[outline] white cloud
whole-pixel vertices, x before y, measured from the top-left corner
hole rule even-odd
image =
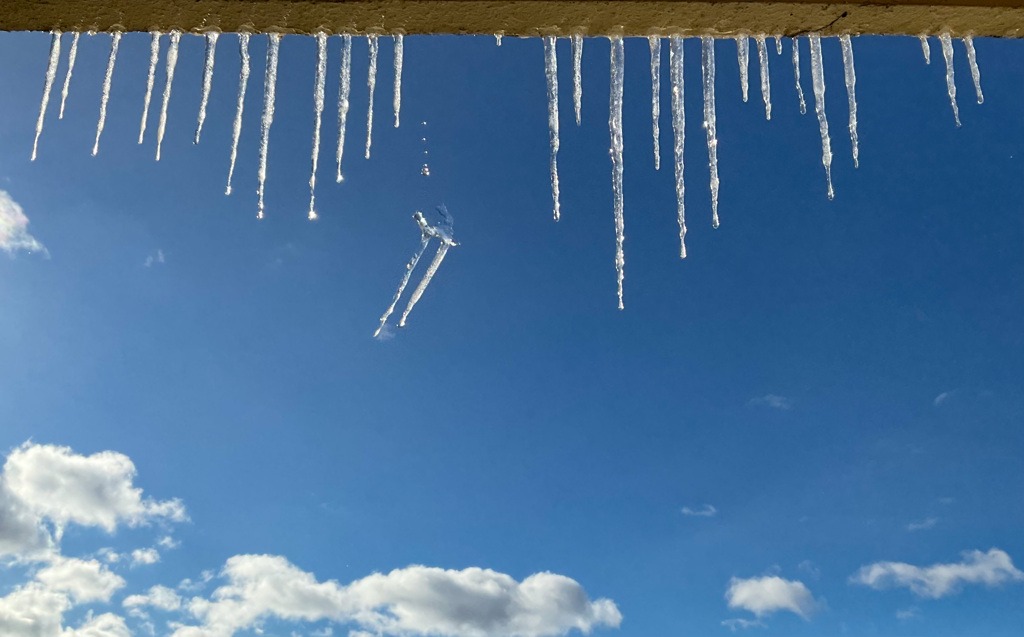
[[[162,249],[158,249],[155,253],[147,256],[144,262],[144,267],[151,267],[154,263],[163,264],[165,263],[165,257]]]
[[[900,621],[907,621],[916,619],[920,616],[919,609],[914,606],[896,610],[896,618]]]
[[[160,554],[155,548],[140,548],[132,551],[132,566],[149,565],[154,564],[160,561]]]
[[[174,549],[180,546],[180,542],[175,540],[174,538],[168,535],[161,538],[157,541],[157,545],[161,547],[169,550]]]
[[[945,403],[948,399],[952,397],[955,391],[941,392],[933,401],[933,405],[937,407]]]
[[[775,409],[788,410],[792,408],[792,400],[783,396],[772,394],[768,394],[764,396],[751,399],[750,404],[770,407]]]
[[[821,573],[820,570],[815,563],[810,560],[804,560],[798,564],[797,568],[800,570],[805,572],[814,579],[818,579]]]
[[[60,637],[132,637],[123,618],[110,613],[106,613],[95,617],[88,616],[79,628],[65,631]]]
[[[730,628],[731,631],[735,632],[739,629],[744,629],[756,627],[766,628],[766,626],[763,622],[756,620],[750,620],[739,618],[734,618],[721,621],[721,625]]]
[[[56,558],[49,564],[36,573],[35,579],[46,585],[50,590],[68,593],[77,604],[99,601],[107,602],[113,593],[125,586],[125,580],[116,574],[108,570],[106,566],[95,560],[85,560],[60,556]]]
[[[806,619],[818,604],[807,587],[802,582],[787,580],[778,576],[765,576],[746,579],[732,578],[726,593],[726,599],[730,608],[741,608],[754,613],[759,619],[780,610],[790,611]]]
[[[274,617],[291,621],[316,621],[324,619],[354,623],[371,633],[399,635],[447,635],[459,637],[481,637],[494,634],[533,637],[564,634],[575,627],[588,634],[595,626],[618,626],[622,617],[612,600],[590,601],[582,587],[572,579],[547,572],[538,573],[518,582],[509,576],[488,569],[470,568],[459,571],[416,566],[368,576],[345,587],[332,580],[319,583],[312,574],[299,569],[282,557],[266,555],[241,555],[230,558],[221,573],[229,582],[214,591],[210,599],[195,597],[188,603],[189,612],[202,623],[198,626],[180,626],[173,637],[228,637],[238,631],[259,626],[264,619]]]
[[[878,590],[899,587],[908,587],[916,596],[935,599],[957,593],[964,584],[982,584],[991,588],[1009,582],[1024,580],[1024,573],[1014,567],[1011,558],[1004,551],[993,548],[986,553],[976,550],[964,552],[961,561],[956,563],[936,564],[926,567],[921,567],[899,562],[880,562],[864,566],[851,577],[851,582],[868,586]]]
[[[111,564],[119,562],[125,555],[118,553],[111,548],[106,547],[98,550],[96,554],[99,558],[106,562]]]
[[[702,517],[713,517],[717,515],[718,511],[713,505],[705,504],[701,507],[697,508],[693,508],[686,506],[681,509],[682,514],[687,516]]]
[[[934,517],[931,517],[920,521],[912,522],[907,525],[907,530],[910,532],[932,529],[937,523],[938,519]]]
[[[0,190],[0,248],[12,256],[18,251],[37,252],[48,255],[46,248],[37,240],[28,233],[27,228],[29,221],[19,204],[13,200],[7,191]]]
[[[162,610],[169,611],[178,610],[182,605],[182,599],[173,589],[158,585],[150,588],[146,595],[138,594],[129,596],[123,601],[122,605],[127,608],[146,607],[154,607]]]

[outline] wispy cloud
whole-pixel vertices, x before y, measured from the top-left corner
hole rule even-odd
[[[910,532],[932,529],[938,523],[938,518],[930,517],[920,521],[912,522],[907,525],[907,530]]]
[[[792,408],[793,401],[786,397],[773,394],[767,394],[760,397],[756,397],[750,400],[750,405],[761,406],[765,406],[776,409],[784,410],[788,410]]]
[[[165,256],[161,249],[159,249],[155,252],[147,256],[144,262],[144,267],[150,267],[156,264],[165,264]]]
[[[763,622],[756,620],[750,620],[739,618],[725,619],[721,623],[722,626],[728,627],[731,631],[735,632],[739,629],[744,629],[756,627],[765,628],[766,626]]]
[[[907,608],[896,610],[896,618],[900,621],[909,621],[920,617],[920,611],[915,605]]]
[[[797,568],[811,576],[812,578],[817,579],[820,577],[820,570],[816,564],[810,560],[804,560],[798,564]]]
[[[919,597],[936,599],[957,593],[966,584],[978,584],[993,587],[1007,583],[1024,580],[1024,573],[1015,568],[1009,555],[1000,549],[993,548],[984,553],[978,550],[963,552],[961,562],[940,564],[923,567],[897,562],[879,562],[862,567],[850,579],[852,583],[865,585],[878,590],[890,588],[905,587]]]
[[[948,390],[950,391],[945,391],[936,396],[933,401],[933,405],[937,407],[941,406],[956,395],[958,390]]]
[[[692,508],[685,505],[681,510],[682,515],[697,517],[708,517],[708,518],[716,516],[718,512],[717,508],[709,504],[705,504],[699,508]]]
[[[27,228],[29,220],[18,203],[14,201],[6,191],[0,189],[0,248],[12,256],[18,251],[35,252],[41,253],[45,256],[49,256],[47,249],[35,238],[28,233]]]

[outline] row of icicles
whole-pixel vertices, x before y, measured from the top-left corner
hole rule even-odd
[[[611,81],[609,125],[616,246],[615,262],[617,272],[619,309],[623,309],[624,229],[622,104],[624,80],[624,38],[612,36],[610,57]],[[685,129],[683,70],[683,36],[671,36],[670,45],[671,120],[674,137],[673,147],[681,259],[686,257],[685,191],[683,158]],[[712,36],[701,36],[701,57],[704,110],[703,123],[709,156],[712,226],[718,228],[718,196],[719,188],[715,102],[715,48]],[[264,196],[270,128],[273,122],[278,61],[281,34],[269,32],[266,65],[258,167],[258,218],[264,217]],[[556,37],[544,36],[543,41],[547,91],[551,179],[554,219],[560,218],[558,169],[559,129]],[[828,199],[834,198],[831,176],[832,153],[824,102],[825,87],[820,33],[808,34],[815,108],[822,142],[822,159],[826,174]],[[316,219],[315,190],[327,66],[327,33],[316,33],[317,57],[313,97],[315,117],[311,163],[309,219]],[[350,93],[352,35],[342,33],[342,55],[338,101],[337,182],[342,181],[342,162]],[[250,68],[249,33],[238,33],[241,68],[226,191],[230,195]],[[854,60],[851,36],[843,34],[840,38],[849,108],[849,127],[854,165],[858,166],[858,150]],[[661,168],[659,147],[661,38],[649,37],[655,170]],[[156,157],[159,161],[182,31],[171,30],[166,55],[166,79],[157,130]],[[44,90],[31,154],[34,161],[60,57],[62,32],[54,30],[52,36]],[[220,32],[204,33],[206,44],[201,97],[194,143],[199,143],[213,78],[216,48]],[[99,117],[92,154],[96,156],[104,124],[121,32],[111,33],[111,46],[103,82]],[[367,130],[364,157],[370,158],[379,35],[367,34],[369,53]],[[161,32],[152,31],[147,83],[138,143],[144,139],[160,49]],[[573,65],[573,98],[576,124],[581,124],[583,35],[570,36]],[[766,119],[771,119],[771,95],[766,34],[754,35],[760,66],[760,81]],[[947,32],[939,36],[946,65],[946,84],[957,127],[960,123],[954,79],[952,38]],[[394,126],[400,125],[401,87],[404,44],[402,34],[394,34]],[[735,36],[743,101],[748,99],[749,35]],[[73,32],[58,118],[62,118],[75,63],[80,32]],[[961,38],[967,53],[978,102],[983,102],[978,65],[971,36]],[[799,40],[792,37],[792,61],[801,114],[807,111],[800,77]],[[930,62],[930,47],[926,35],[919,36],[926,64]],[[774,36],[777,54],[782,55],[782,37]],[[495,40],[501,45],[501,34]]]

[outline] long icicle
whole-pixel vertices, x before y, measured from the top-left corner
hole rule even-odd
[[[162,144],[165,132],[169,102],[171,95],[180,39],[182,32],[177,30],[170,31],[170,38],[168,50],[166,56],[166,81],[164,89],[157,138],[156,162],[160,160]]]
[[[571,45],[573,61],[573,97],[575,114],[575,118],[577,126],[581,125],[582,80],[582,68],[583,36],[579,33],[574,33],[571,37]]]
[[[623,101],[624,79],[624,44],[621,36],[615,36],[611,38],[610,55],[610,91],[609,124],[611,146],[610,151],[612,162],[613,201],[616,235],[616,252],[615,259],[618,287],[618,306],[620,310],[624,308],[623,299],[624,259],[624,205],[623,182]]]
[[[679,36],[672,36],[670,42],[670,75],[672,91],[671,102],[674,146],[675,184],[677,203],[677,212],[679,227],[680,249],[680,258],[686,258],[685,237],[686,233],[684,197],[685,193],[684,166],[685,120],[683,38]]]
[[[339,184],[343,180],[342,171],[342,163],[349,103],[351,76],[351,60],[352,38],[351,34],[342,34],[342,55],[339,88],[338,107],[338,125],[339,133],[336,153],[337,169],[336,180]]]
[[[848,98],[849,114],[849,130],[852,148],[852,154],[855,168],[859,167],[859,157],[857,123],[857,106],[855,88],[856,80],[853,49],[851,38],[847,33],[840,37],[844,67],[844,75]]]
[[[973,37],[969,35],[965,35],[962,39],[965,46],[968,57],[970,69],[975,90],[978,104],[984,103],[984,97],[982,92],[980,76],[980,70],[977,62],[976,53],[973,41]]]
[[[764,34],[759,34],[756,38],[759,59],[761,91],[765,107],[766,120],[771,120],[771,95],[768,53]]]
[[[398,128],[400,124],[401,96],[402,78],[404,51],[404,37],[402,33],[396,33],[394,36],[394,90],[393,103],[395,120],[394,127]]]
[[[660,116],[660,93],[661,41],[659,36],[649,36],[651,59],[652,101],[652,121],[654,162],[655,170],[660,170],[660,128],[659,124]]]
[[[120,40],[122,36],[122,31],[115,31],[111,33],[111,47],[102,87],[102,92],[99,117],[94,145],[91,155],[96,156],[98,152],[99,141],[105,125],[107,107],[112,81],[112,77]]]
[[[380,320],[380,324],[374,334],[375,338],[379,336],[385,325],[388,319],[393,312],[411,277],[412,273],[428,246],[431,237],[423,233],[420,247],[415,253],[406,267],[406,271],[402,279],[391,304],[382,316]]]
[[[205,48],[204,69],[202,83],[202,91],[200,107],[198,117],[197,126],[194,137],[194,144],[198,144],[200,140],[200,135],[206,116],[207,108],[213,80],[216,48],[220,32],[210,31],[205,34]]]
[[[939,36],[946,65],[946,80],[947,90],[953,111],[957,128],[961,126],[958,107],[956,99],[956,89],[954,77],[953,58],[953,49],[950,35],[947,31]]]
[[[315,220],[317,216],[315,209],[315,190],[320,141],[320,131],[325,99],[325,88],[327,61],[327,34],[321,30],[315,36],[317,47],[317,60],[314,84],[314,127],[311,160],[311,174],[309,182],[310,190],[310,201],[308,213],[308,220]]]
[[[824,101],[825,91],[820,35],[812,32],[809,36],[811,62],[812,80],[815,99],[815,108],[819,124],[820,134],[822,142],[822,159],[826,172],[828,188],[828,199],[834,199],[834,194],[831,176],[831,167],[832,155]]]
[[[81,33],[77,31],[74,31],[68,59],[68,66],[61,94],[61,102],[58,119],[63,119],[66,101],[69,91],[70,83],[75,65],[76,61],[78,44]]]
[[[139,138],[137,143],[142,144],[144,139],[144,135],[147,125],[148,117],[155,80],[156,70],[159,59],[159,41],[162,34],[158,31],[150,31],[151,36],[149,64],[143,111],[141,119]]]
[[[923,34],[918,36],[921,44],[922,51],[926,65],[930,65],[930,46],[927,35]]]
[[[258,210],[257,219],[263,219],[265,210],[264,201],[264,194],[269,146],[269,134],[274,115],[279,48],[281,36],[279,33],[269,33],[264,88],[264,99],[261,123],[261,136],[259,148],[258,181]]]
[[[60,56],[60,39],[62,34],[60,30],[53,30],[51,33],[51,43],[49,52],[48,65],[44,82],[44,89],[35,131],[35,135],[31,157],[31,161],[36,160],[38,141],[43,129],[45,116],[49,101],[52,88],[55,78]]]
[[[450,246],[451,245],[442,238],[438,249],[423,278],[412,294],[408,304],[399,321],[399,327],[404,327],[408,316],[423,294],[442,262]]]
[[[232,191],[232,179],[236,161],[238,145],[240,137],[247,83],[250,73],[250,56],[249,52],[250,34],[242,31],[239,35],[239,47],[241,68],[240,72],[236,111],[233,126],[233,133],[229,172],[225,194],[230,195]]]
[[[747,103],[749,90],[749,37],[745,34],[741,34],[735,37],[737,45],[737,57],[739,68],[739,74],[741,87],[742,101]]]
[[[553,203],[553,216],[555,221],[560,220],[560,202],[557,157],[559,149],[559,126],[556,40],[555,36],[544,36],[543,40],[549,134],[550,157],[549,164]]]
[[[369,99],[367,117],[367,130],[365,150],[365,158],[370,159],[372,139],[374,96],[376,81],[378,54],[379,46],[377,34],[368,34],[367,39],[369,50],[368,89]]]
[[[715,99],[715,72],[714,39],[710,36],[701,36],[702,52],[702,70],[704,109],[704,118],[703,125],[706,132],[709,161],[710,184],[712,207],[712,228],[719,228],[718,204],[719,186],[720,185],[718,171]]]
[[[799,46],[799,39],[795,37],[791,39],[792,45],[792,60],[794,72],[795,85],[799,101],[799,109],[801,114],[806,114],[806,104],[801,84],[800,71]]]

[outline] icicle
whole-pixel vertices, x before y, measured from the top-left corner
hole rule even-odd
[[[151,31],[150,55],[146,89],[144,100],[144,108],[141,120],[138,143],[142,144],[144,139],[144,135],[147,125],[148,116],[155,79],[156,70],[159,57],[159,40],[162,34],[158,31]]]
[[[701,36],[702,50],[702,71],[704,106],[704,118],[703,125],[706,132],[709,161],[711,199],[712,203],[712,223],[714,229],[719,227],[718,207],[719,179],[718,172],[715,99],[715,72],[714,39],[710,36]]]
[[[655,36],[650,36],[649,41],[651,56],[652,102],[653,142],[655,170],[660,170],[660,144],[659,140],[660,134],[659,122],[660,116],[660,60],[661,42],[659,37]]]
[[[239,34],[239,47],[241,68],[240,72],[236,111],[234,120],[232,146],[228,179],[225,194],[230,195],[232,191],[231,184],[237,156],[237,150],[240,137],[246,91],[250,70],[250,61],[249,48],[250,34],[243,32]]]
[[[502,44],[502,40],[503,34],[501,33],[496,33],[495,35],[496,45],[500,47]]]
[[[684,166],[685,119],[683,38],[679,36],[672,36],[670,43],[670,74],[672,91],[671,102],[674,145],[675,182],[680,243],[680,258],[686,258],[685,237],[686,233],[684,195],[685,195]]]
[[[259,150],[258,179],[258,211],[257,218],[261,220],[264,216],[264,189],[267,170],[267,162],[269,146],[269,134],[274,115],[278,60],[281,35],[277,33],[269,33],[268,38],[268,45],[264,89],[264,100],[261,124],[261,136]]]
[[[550,174],[553,202],[553,215],[556,222],[560,219],[560,205],[557,157],[559,146],[558,84],[557,77],[557,67],[556,40],[555,36],[544,36],[543,41],[545,64],[545,73],[547,92],[547,105],[549,132],[550,158]]]
[[[775,43],[777,55],[783,55],[782,35],[774,35],[773,38]]]
[[[425,233],[422,236],[420,248],[416,251],[406,267],[406,271],[395,294],[391,304],[382,316],[380,320],[380,324],[374,334],[375,338],[379,336],[385,325],[388,319],[393,312],[411,277],[412,273],[428,246],[429,241],[431,237]]]
[[[976,93],[978,104],[982,104],[984,100],[980,82],[980,70],[977,61],[975,48],[973,42],[973,37],[969,35],[965,35],[962,39],[966,49],[968,57],[970,69]]]
[[[441,264],[450,246],[447,242],[442,241],[439,246],[438,249],[423,278],[411,296],[408,304],[399,321],[399,327],[404,327],[406,323],[408,315],[419,300]]]
[[[367,132],[365,150],[365,158],[369,160],[372,140],[374,96],[376,81],[378,50],[379,49],[378,36],[374,34],[366,35],[369,49],[369,60],[368,83],[369,102],[367,114]]]
[[[576,123],[578,127],[581,123],[582,80],[581,68],[582,66],[583,41],[583,35],[576,33],[571,36],[571,45],[573,60],[573,95]]]
[[[806,104],[801,84],[800,77],[799,44],[798,38],[794,37],[792,40],[792,58],[796,90],[798,95],[800,114],[806,114]]]
[[[51,42],[48,62],[48,66],[45,77],[43,95],[41,101],[40,112],[38,117],[35,131],[35,135],[31,157],[31,161],[36,160],[38,141],[43,129],[45,116],[60,57],[60,45],[61,31],[54,29],[51,33]]]
[[[394,95],[393,102],[395,118],[395,128],[399,128],[399,118],[401,107],[401,94],[402,72],[404,52],[404,38],[403,34],[399,33],[394,35]]]
[[[97,155],[100,137],[104,128],[113,72],[120,41],[122,35],[122,31],[114,31],[111,35],[111,47],[102,87],[102,92],[99,118],[97,128],[96,137],[92,151],[93,156]]]
[[[63,86],[61,97],[61,104],[58,118],[62,120],[64,112],[65,105],[69,90],[70,83],[76,60],[78,44],[81,33],[75,30],[68,58],[68,67]]]
[[[946,78],[947,90],[953,111],[957,128],[961,126],[956,98],[956,88],[954,79],[953,52],[952,44],[949,32],[940,35],[939,38],[942,46],[942,50],[946,65]]]
[[[765,112],[767,121],[771,119],[771,105],[769,64],[765,36],[761,34],[756,36],[759,59],[761,89],[763,100],[765,104]]]
[[[163,98],[158,130],[156,157],[156,161],[160,161],[162,142],[165,132],[169,101],[171,94],[175,69],[177,61],[179,44],[182,32],[177,30],[170,31],[170,40],[168,50],[166,56],[166,81],[163,94]]]
[[[610,90],[609,126],[611,141],[610,151],[613,167],[612,174],[614,211],[616,234],[616,254],[615,258],[618,286],[618,308],[623,310],[624,248],[624,206],[623,183],[623,127],[624,53],[623,39],[619,36],[613,36],[611,40],[610,65],[611,69]]]
[[[449,248],[458,244],[454,240],[452,234],[452,220],[445,207],[441,206],[437,210],[442,216],[442,221],[436,226],[429,226],[421,213],[417,211],[414,217],[421,229],[424,247],[430,237],[437,237],[440,242],[437,253],[428,268],[423,278],[411,296],[410,300],[399,322],[399,327],[404,327],[409,314],[422,295],[432,279],[444,258]],[[405,283],[398,290],[398,296],[400,296]],[[384,315],[381,327],[386,320],[388,314]],[[411,266],[415,267],[415,262],[410,262]],[[414,260],[418,262],[418,257],[414,256]],[[408,272],[412,272],[410,267]]]
[[[194,144],[198,144],[200,140],[200,135],[206,116],[207,107],[212,86],[212,81],[214,72],[215,58],[215,52],[219,36],[219,32],[211,31],[205,34],[206,42],[204,65],[204,70],[202,82],[202,93],[197,125],[194,138]]]
[[[852,152],[855,168],[859,166],[858,154],[859,156],[857,126],[857,107],[855,89],[856,79],[854,63],[854,58],[851,39],[847,33],[840,37],[844,67],[844,74],[849,106],[849,129],[852,148]]]
[[[350,34],[342,34],[342,56],[339,87],[338,110],[338,125],[339,133],[336,153],[337,169],[336,181],[340,183],[343,179],[342,172],[342,162],[349,102],[351,75],[351,55],[352,39]]]
[[[308,214],[308,220],[315,220],[317,216],[315,209],[315,188],[320,142],[320,130],[325,98],[325,89],[327,58],[327,34],[321,31],[315,34],[317,46],[317,61],[314,86],[314,112],[315,116],[312,146],[310,188],[310,202]]]
[[[822,142],[823,162],[826,172],[828,187],[828,196],[830,200],[834,198],[834,194],[831,177],[831,165],[832,155],[824,101],[825,89],[820,38],[819,34],[813,33],[809,35],[813,89],[815,97],[815,108],[819,124],[820,134]]]
[[[737,45],[737,56],[739,67],[739,72],[741,87],[742,99],[743,103],[748,101],[749,74],[749,38],[745,33],[735,37]]]
[[[923,34],[918,36],[920,41],[924,58],[926,64],[930,64],[930,47],[927,35]]]

